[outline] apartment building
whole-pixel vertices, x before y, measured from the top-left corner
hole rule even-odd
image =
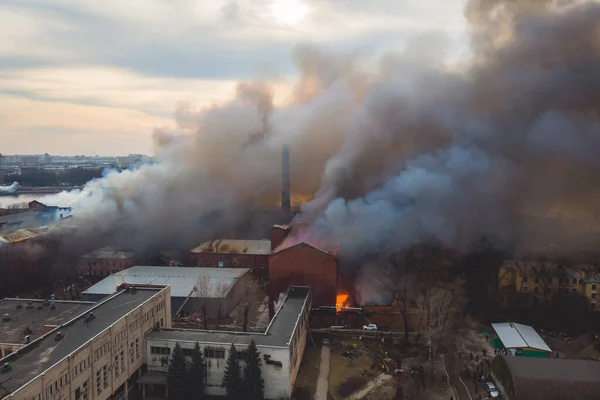
[[[576,293],[584,295],[588,300],[592,309],[600,311],[600,306],[597,302],[597,288],[600,284],[600,273],[596,267],[584,264],[564,265],[555,262],[537,261],[525,261],[511,260],[506,262],[500,267],[498,279],[500,289],[513,289],[517,292],[531,294],[542,302],[557,294],[563,294]]]
[[[126,398],[139,377],[145,360],[144,336],[154,329],[170,328],[170,287],[122,288],[115,294],[88,308],[82,313],[48,331],[0,360],[1,366],[8,362],[9,370],[2,373],[2,384],[0,388],[0,399],[29,400],[98,400]]]

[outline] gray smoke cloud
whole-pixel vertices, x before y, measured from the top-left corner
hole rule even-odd
[[[106,177],[89,183],[82,191],[60,194],[54,202],[72,205],[77,219],[90,229],[142,248],[172,242],[197,242],[244,223],[254,208],[279,206],[282,144],[290,146],[292,189],[297,199],[313,198],[305,204],[299,221],[311,222],[314,233],[340,242],[342,253],[355,258],[367,253],[397,251],[418,242],[433,241],[456,247],[467,246],[482,235],[491,235],[504,245],[540,246],[596,231],[600,203],[599,112],[600,100],[600,7],[597,3],[569,4],[550,1],[495,1],[471,0],[464,11],[469,24],[472,52],[467,60],[452,69],[446,62],[447,39],[439,33],[425,33],[409,43],[403,53],[384,56],[376,67],[357,56],[332,55],[313,46],[298,46],[293,56],[300,76],[286,106],[275,106],[269,81],[241,83],[233,100],[200,112],[188,104],[177,105],[175,131],[160,129],[154,133],[159,162],[131,171],[109,173]]]
[[[561,241],[598,232],[600,161],[600,121],[598,113],[600,109],[600,6],[596,3],[566,6],[547,2],[499,2],[471,1],[466,10],[471,23],[473,48],[472,64],[460,71],[445,71],[438,68],[398,70],[403,76],[396,81],[392,78],[372,87],[352,126],[360,132],[348,136],[341,149],[327,164],[317,198],[305,206],[316,233],[339,240],[347,255],[396,251],[420,242],[431,241],[454,247],[467,247],[483,235],[489,235],[505,246],[519,245],[528,251]],[[340,194],[362,174],[364,167],[375,169],[377,188],[355,198]]]

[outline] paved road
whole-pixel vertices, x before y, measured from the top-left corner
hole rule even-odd
[[[328,384],[330,364],[330,349],[328,345],[324,344],[321,351],[321,362],[319,368],[319,372],[316,391],[315,394],[315,400],[327,400],[328,388]]]

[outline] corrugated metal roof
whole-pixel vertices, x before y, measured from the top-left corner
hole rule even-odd
[[[208,241],[203,243],[199,246],[190,251],[193,253],[206,253],[206,252],[222,254],[238,254],[261,255],[268,255],[271,251],[271,241],[266,239],[262,240],[236,240],[222,239],[218,240]]]
[[[246,268],[224,268],[180,267],[135,266],[111,275],[86,290],[83,294],[101,294],[106,295],[114,293],[119,285],[126,283],[130,284],[167,285],[171,286],[171,297],[188,297],[199,280],[206,278],[209,284],[210,288],[204,297],[211,298],[220,298],[226,296],[237,281],[241,277],[250,270]]]
[[[530,326],[520,324],[510,322],[512,323],[498,323],[492,324],[493,329],[495,330],[499,338],[506,348],[519,348],[528,347],[548,352],[552,351],[549,347],[534,329]]]
[[[120,260],[129,259],[134,257],[134,253],[130,252],[117,250],[109,246],[91,252],[82,256],[83,258],[104,259],[109,259],[111,260],[116,259]]]

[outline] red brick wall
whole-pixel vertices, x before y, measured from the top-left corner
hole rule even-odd
[[[273,226],[270,230],[271,251],[273,251],[278,245],[282,243],[288,233],[287,230],[277,226]]]
[[[252,268],[254,276],[258,278],[267,277],[269,273],[269,259],[268,255],[229,254],[221,254],[209,252],[205,253],[192,253],[191,255],[196,266],[205,267],[219,267],[219,262],[223,262],[223,267],[233,268],[231,267],[248,268]]]
[[[86,277],[88,273],[94,276],[104,277],[116,272],[135,266],[135,261],[133,258],[129,259],[90,259],[83,257],[80,260],[78,270],[79,274]]]
[[[290,285],[311,286],[312,290],[312,306],[335,305],[337,286],[337,261],[335,257],[305,244],[300,244],[296,246],[271,255],[269,259],[269,294],[272,302],[278,299],[279,294],[287,291]]]

